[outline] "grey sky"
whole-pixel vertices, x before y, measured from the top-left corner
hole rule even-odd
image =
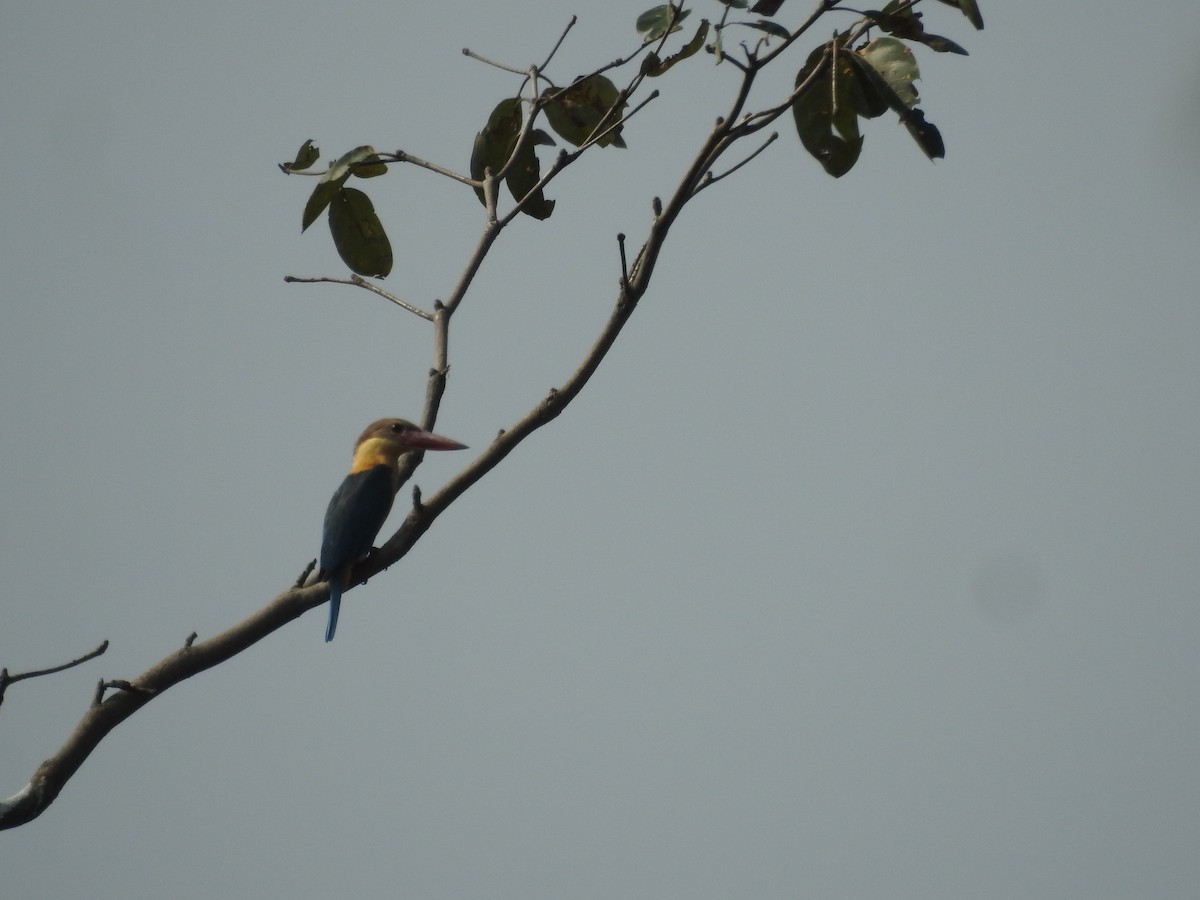
[[[0,836],[0,894],[15,898],[409,897],[416,898],[1188,898],[1200,882],[1200,777],[1197,766],[1200,609],[1197,243],[1200,190],[1200,21],[1193,0],[1166,0],[1136,18],[1124,2],[987,3],[982,34],[934,3],[927,26],[968,46],[969,59],[919,51],[923,107],[945,136],[948,158],[931,165],[892,120],[869,122],[860,166],[835,182],[802,152],[787,120],[769,153],[700,199],[677,227],[649,296],[586,394],[448,512],[404,564],[346,597],[336,641],[325,646],[323,607],[223,667],[175,688],[109,736],[40,821]],[[59,663],[109,638],[110,652],[79,670],[11,687],[0,711],[0,797],[17,790],[74,727],[97,679],[131,677],[182,643],[240,620],[290,583],[317,550],[322,515],[361,428],[375,417],[418,414],[431,350],[426,324],[351,288],[284,285],[282,275],[343,274],[323,224],[298,234],[309,181],[274,169],[310,136],[326,158],[366,142],[466,169],[473,135],[514,81],[459,54],[464,45],[520,66],[543,57],[572,10],[582,16],[551,74],[563,81],[629,48],[643,3],[572,6],[542,1],[469,9],[351,1],[339,4],[13,4],[0,31],[0,145],[7,168],[0,214],[1,565],[6,573],[0,664],[15,671]],[[643,239],[652,195],[669,193],[688,151],[728,99],[735,74],[698,57],[660,81],[664,96],[626,129],[629,150],[597,152],[553,185],[554,218],[518,223],[499,244],[453,328],[450,387],[437,430],[480,448],[569,374],[609,312],[618,273],[615,232]],[[425,305],[448,292],[481,223],[473,194],[411,168],[370,183],[398,259],[386,286]],[[471,455],[431,454],[415,481],[432,491]],[[759,97],[763,105],[782,95],[799,57]],[[791,0],[780,20],[795,22],[808,8]]]

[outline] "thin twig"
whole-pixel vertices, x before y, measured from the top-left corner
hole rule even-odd
[[[3,702],[4,694],[8,685],[24,680],[57,673],[72,668],[101,655],[106,652],[109,643],[106,639],[95,649],[67,663],[44,669],[31,671],[10,675],[6,668],[0,670],[0,703]]]
[[[360,287],[368,290],[384,298],[406,310],[428,321],[434,321],[434,314],[419,308],[357,275],[352,275],[346,279],[321,276],[311,277],[289,276],[284,277],[285,283],[332,283]]]
[[[524,70],[508,66],[481,55],[465,47],[462,50],[463,55],[506,72],[517,75],[521,75],[525,74]]]
[[[154,691],[134,684],[128,680],[122,679],[116,679],[102,682],[102,687],[106,689],[110,688],[133,694],[148,696],[152,696]]]
[[[484,228],[461,276],[444,303],[448,315],[452,315],[462,301],[486,255],[503,226],[499,223],[488,223]]]
[[[629,286],[629,281],[625,242],[626,238],[625,233],[618,233],[617,236],[621,266],[621,279],[620,283],[623,292],[627,291]]]
[[[712,175],[711,169],[696,187],[693,193],[693,197],[704,189],[727,177],[749,163],[779,137],[778,132],[772,132],[766,140],[747,157],[719,175]]]
[[[721,60],[729,63],[738,69],[744,74],[749,71],[751,67],[727,53],[722,51],[720,55]]]
[[[660,96],[660,92],[656,89],[641,102],[623,116],[618,116],[602,130],[594,131],[579,148],[580,152],[597,143],[616,129],[621,127],[651,102]],[[597,126],[598,130],[610,116],[615,116],[615,111],[628,97],[623,91],[617,102],[605,115]]]
[[[294,583],[294,587],[298,588],[304,585],[307,581],[310,574],[316,569],[317,563],[316,559],[311,559]],[[192,636],[194,641],[195,635]]]
[[[478,187],[477,182],[452,170],[415,156],[403,150],[398,150],[393,153],[377,153],[381,161],[388,162],[409,163],[444,176],[469,186]]]
[[[831,54],[827,51],[825,55],[802,82],[794,87],[785,100],[775,106],[749,114],[737,125],[730,129],[730,137],[737,140],[759,131],[771,124],[784,113],[791,109],[797,98],[810,89],[813,83],[824,74],[825,66],[829,64]]]
[[[838,34],[835,29],[829,45],[830,49],[830,78],[831,84],[830,91],[831,117],[836,121],[839,110],[838,97],[838,55],[839,49]]]
[[[531,138],[534,123],[539,110],[534,102],[528,115],[524,117],[517,139],[509,156],[499,171],[491,173],[490,177],[496,182],[502,181],[516,164],[526,145]],[[538,70],[532,68],[524,74],[528,77],[525,83],[533,83],[533,93],[536,100],[537,94],[537,82]]]
[[[577,15],[572,15],[564,30],[547,56],[545,60],[537,69],[542,70],[547,68],[561,46],[567,35],[577,22]]]
[[[783,53],[825,14],[836,8],[840,0],[820,0],[816,8],[805,21],[792,32],[787,39],[783,40],[778,47],[755,61],[755,69],[762,69]]]
[[[439,301],[435,305],[434,332],[434,362],[428,374],[422,424],[428,430],[432,430],[435,426],[450,367],[448,356],[449,326],[452,312]],[[410,472],[416,468],[414,463]],[[406,475],[403,480],[408,480]]]

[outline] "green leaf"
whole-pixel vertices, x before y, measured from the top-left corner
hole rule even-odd
[[[370,277],[386,277],[392,269],[393,259],[390,243],[367,195],[353,188],[341,188],[330,204],[329,224],[334,242],[340,257],[351,270],[357,274]]]
[[[486,169],[490,169],[493,174],[498,173],[509,159],[518,139],[522,122],[521,99],[517,97],[500,101],[494,108],[483,130],[476,134],[470,164],[470,172],[472,179],[479,181],[484,178]],[[476,187],[476,193],[481,203],[486,203],[483,190]]]
[[[700,50],[708,34],[709,28],[709,20],[702,20],[698,30],[689,43],[676,53],[664,60],[660,60],[655,53],[648,53],[646,59],[654,62],[643,61],[643,69],[649,77],[656,77],[664,73],[678,62],[691,56]]]
[[[790,31],[777,23],[764,19],[755,22],[745,23],[750,27],[763,31],[772,36],[785,40],[790,37]]]
[[[785,0],[759,0],[750,11],[765,16],[771,16],[775,15]]]
[[[691,10],[682,10],[678,7],[669,4],[657,6],[642,13],[636,21],[636,30],[643,35],[643,44],[659,40],[667,34],[680,30],[682,21],[690,14]]]
[[[929,33],[926,33],[916,39],[928,46],[937,52],[951,52],[966,56],[969,55],[967,50],[955,42],[947,38]]]
[[[855,53],[847,51],[846,58],[855,68],[851,100],[858,115],[865,119],[875,118],[887,112],[890,107],[888,94],[891,93],[882,79],[870,66]],[[905,108],[898,98],[895,99],[900,108]]]
[[[959,0],[959,7],[968,19],[977,30],[984,30],[984,25],[982,15],[976,0]]]
[[[730,8],[741,9],[745,9],[748,5],[748,0],[721,0],[719,1]]]
[[[361,178],[370,178],[379,176],[387,173],[389,167],[373,152],[361,160],[354,162],[350,166],[352,176]]]
[[[341,156],[321,178],[311,195],[302,214],[302,232],[308,228],[321,214],[337,194],[352,172],[352,167],[356,164],[373,157],[377,158],[375,149],[370,146],[361,146]]]
[[[930,159],[943,158],[945,154],[944,145],[939,130],[931,123],[926,122],[923,112],[915,107],[910,109],[901,97],[894,92],[875,68],[858,54],[851,53],[846,55],[859,69],[863,86],[871,85],[881,98],[897,113],[900,120]]]
[[[894,93],[909,107],[915,106],[918,100],[917,93],[912,82],[919,77],[919,70],[911,49],[902,41],[894,37],[886,36],[874,39],[864,48],[858,52],[881,76]]]
[[[322,213],[342,186],[342,181],[328,181],[323,178],[316,186],[307,202],[302,215],[302,232],[306,230]]]
[[[916,39],[925,31],[921,22],[922,14],[909,6],[901,7],[897,1],[893,0],[887,4],[884,10],[866,10],[863,14],[874,21],[877,26],[887,32],[899,37]]]
[[[598,131],[607,132],[595,142],[602,146],[626,147],[621,135],[623,123],[609,130],[612,123],[621,119],[627,104],[614,84],[602,75],[592,75],[578,80],[565,89],[547,89],[542,95],[547,120],[555,132],[575,146],[581,146]],[[612,116],[605,116],[617,106]]]
[[[918,145],[931,160],[945,157],[945,146],[939,131],[933,124],[926,121],[923,112],[919,109],[914,108],[901,116],[901,120]]]
[[[859,112],[867,118],[872,118],[883,113],[889,108],[903,115],[910,108],[888,84],[881,74],[865,59],[859,53],[849,52],[845,56],[857,67],[860,77],[857,82],[862,88],[862,99],[871,114],[861,111]]]
[[[926,32],[921,21],[921,13],[915,12],[911,6],[902,7],[894,0],[883,11],[873,10],[864,11],[864,15],[871,19],[883,30],[897,37],[920,42],[939,52],[951,52],[963,55],[969,55],[965,49],[948,38]]]
[[[319,149],[313,145],[312,139],[304,142],[291,163],[279,163],[279,168],[286,173],[302,171],[308,169],[320,157]]]
[[[818,71],[810,86],[793,101],[793,113],[801,143],[831,176],[840,177],[852,168],[860,155],[863,141],[858,131],[855,101],[855,70],[851,62],[844,58],[848,51],[839,52],[835,83],[833,64],[826,56],[830,43],[814,49],[796,77],[795,84],[799,86]]]
[[[363,145],[348,152],[338,159],[326,174],[322,180],[338,181],[343,182],[352,174],[357,174],[356,169],[359,165],[365,163],[367,167],[377,164],[381,164],[374,148],[369,145]]]
[[[534,189],[541,177],[539,161],[534,150],[536,138],[525,142],[506,178],[507,185],[515,200],[520,201]],[[526,202],[520,211],[536,219],[543,220],[550,216],[555,206],[555,201],[546,199],[539,188]],[[539,133],[549,141],[550,137],[543,132]]]
[[[968,19],[977,30],[983,30],[984,25],[981,13],[976,0],[941,0],[944,4],[958,8]]]

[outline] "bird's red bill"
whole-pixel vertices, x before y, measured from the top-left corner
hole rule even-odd
[[[431,450],[450,450],[467,449],[466,445],[452,439],[431,432],[420,430],[411,430],[404,433],[403,438],[405,444],[416,449]]]

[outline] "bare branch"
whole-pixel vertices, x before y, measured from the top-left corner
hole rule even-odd
[[[463,55],[498,69],[512,74],[521,75],[525,74],[524,70],[508,66],[486,57],[465,47],[461,50]]]
[[[567,35],[577,22],[577,16],[572,15],[566,26],[553,47],[548,54],[546,58],[539,68],[539,70],[543,70],[547,68],[560,48]]]
[[[792,32],[789,37],[773,50],[755,61],[754,65],[756,69],[761,69],[768,65],[782,54],[826,13],[832,11],[837,7],[840,0],[820,0],[816,8],[805,21]]]
[[[291,589],[280,594],[265,607],[231,628],[207,640],[193,643],[168,655],[141,674],[130,680],[100,682],[95,691],[92,703],[62,747],[40,765],[27,785],[12,796],[0,802],[0,830],[26,824],[46,810],[90,754],[111,730],[172,686],[229,659],[328,599],[327,584],[321,583],[310,587]],[[117,687],[116,692],[104,699],[106,687]]]
[[[617,238],[618,243],[621,267],[621,285],[622,291],[627,291],[629,282],[625,243],[625,233],[618,233]]]
[[[616,129],[622,126],[637,113],[643,109],[651,102],[660,96],[659,91],[654,90],[627,114],[619,117],[616,112],[629,96],[627,92],[621,92],[615,104],[607,111],[594,131],[578,149],[583,150],[597,143]],[[614,119],[610,123],[609,119]]]
[[[770,146],[779,136],[778,132],[772,132],[766,141],[745,158],[724,172],[718,175],[713,175],[711,171],[707,172],[695,189],[693,195],[727,177],[746,165]]]
[[[300,575],[294,583],[293,586],[298,588],[303,586],[307,583],[309,576],[313,573],[316,568],[317,563],[317,559],[312,559],[307,564]],[[188,647],[196,639],[197,635],[193,632],[187,643]]]
[[[106,652],[109,643],[106,639],[95,649],[69,662],[53,667],[10,675],[7,668],[0,669],[0,704],[2,704],[5,692],[9,684],[37,677],[58,673],[74,667],[99,656]]]
[[[321,276],[308,277],[288,276],[283,277],[286,283],[333,283],[359,287],[370,291],[384,298],[419,317],[433,322],[435,315],[425,311],[353,273],[349,278],[337,278]]]
[[[458,182],[474,188],[479,186],[477,182],[452,170],[415,156],[402,150],[397,150],[392,153],[378,153],[377,156],[383,161],[388,162],[409,163],[447,177]]]

